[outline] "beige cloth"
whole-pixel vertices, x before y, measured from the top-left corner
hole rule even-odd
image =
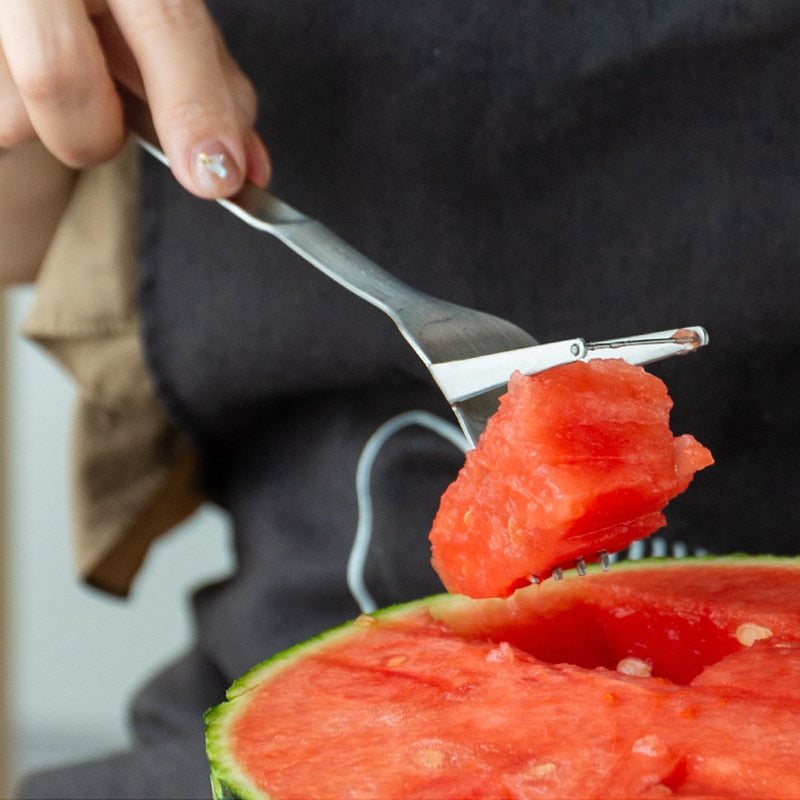
[[[84,580],[111,593],[125,596],[154,539],[190,515],[203,500],[194,487],[194,454],[187,440],[173,427],[156,398],[142,352],[136,301],[136,274],[135,245],[138,178],[135,146],[131,141],[117,160],[81,173],[40,271],[34,303],[21,332],[44,347],[75,379],[79,388],[72,435],[71,495],[74,549],[77,571]]]

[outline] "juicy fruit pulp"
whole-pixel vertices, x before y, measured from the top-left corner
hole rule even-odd
[[[459,475],[444,494],[430,534],[434,566],[448,591],[478,597],[507,596],[518,587],[550,575],[554,568],[573,565],[577,560],[592,561],[602,552],[616,552],[666,524],[662,511],[668,501],[686,489],[696,471],[714,462],[709,451],[688,434],[674,438],[669,427],[670,400],[664,382],[640,368],[615,359],[569,363],[532,376],[514,374],[497,413],[491,418],[475,449],[471,450]]]
[[[230,700],[208,713],[208,748],[216,797],[273,798],[343,797],[418,798],[624,798],[666,796],[800,798],[797,756],[800,735],[800,607],[796,601],[800,560],[731,558],[617,565],[607,574],[590,574],[522,589],[507,599],[472,600],[447,594],[359,619],[255,668],[231,688]]]

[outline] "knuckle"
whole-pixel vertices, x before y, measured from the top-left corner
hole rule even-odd
[[[51,68],[51,64],[42,59],[30,58],[15,68],[15,78],[17,86],[22,96],[34,103],[48,102],[53,98],[59,96],[64,85],[64,74]]]
[[[178,100],[174,100],[164,112],[162,118],[167,125],[175,127],[194,127],[212,122],[214,118],[206,102],[198,98],[185,97]]]
[[[113,136],[105,136],[100,139],[91,140],[87,139],[81,140],[76,140],[62,144],[59,156],[64,163],[73,168],[86,168],[100,164],[112,158],[120,149],[122,142]]]
[[[59,105],[88,94],[92,87],[92,77],[89,63],[77,53],[70,53],[68,48],[56,51],[51,49],[33,54],[16,66],[14,76],[20,94],[28,101],[37,105]]]
[[[3,137],[25,136],[25,122],[33,126],[52,152],[63,162],[73,168],[87,167],[107,160],[120,148],[122,124],[117,104],[109,96],[113,92],[102,57],[96,57],[62,40],[50,47],[41,47],[27,53],[27,57],[15,62],[13,76],[21,112],[10,116],[14,123],[9,123]]]

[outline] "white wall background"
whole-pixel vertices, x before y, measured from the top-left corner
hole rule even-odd
[[[8,292],[10,413],[9,470],[10,494],[10,647],[12,738],[12,777],[34,768],[94,756],[126,745],[128,738],[125,709],[130,696],[149,675],[183,650],[193,636],[187,596],[193,587],[230,573],[233,564],[226,518],[216,509],[204,508],[195,517],[155,546],[128,600],[112,599],[79,584],[72,571],[67,493],[67,452],[73,386],[58,367],[34,346],[21,339],[16,331],[31,298],[28,288]]]

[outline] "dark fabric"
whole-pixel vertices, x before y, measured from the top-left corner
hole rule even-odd
[[[245,70],[258,79],[262,102],[261,127],[276,164],[275,193],[326,224],[393,273],[419,289],[510,318],[542,341],[577,335],[603,338],[696,323],[708,327],[712,344],[696,355],[655,365],[676,400],[673,429],[694,433],[718,458],[668,510],[667,536],[716,551],[797,553],[797,463],[800,339],[798,257],[800,250],[800,58],[797,5],[789,2],[511,2],[321,2],[265,3],[219,0],[212,5]],[[218,207],[187,197],[161,166],[144,162],[141,295],[148,357],[166,405],[204,455],[205,479],[213,498],[230,511],[240,566],[234,578],[196,594],[199,653],[218,678],[218,692],[256,661],[357,613],[343,580],[356,520],[353,477],[358,456],[371,431],[396,412],[417,407],[450,413],[390,321],[316,272],[267,236],[250,230]],[[392,441],[375,468],[376,539],[368,567],[368,582],[383,605],[439,589],[428,561],[426,534],[440,494],[459,466],[461,455],[428,433],[409,430]],[[183,716],[187,751],[196,752],[208,686],[197,694],[181,684],[154,705],[147,689],[134,704],[135,720],[149,707],[147,731],[169,722],[171,702]],[[196,786],[198,762],[186,759],[186,774],[165,775],[157,797]],[[115,785],[113,796],[134,796],[139,784]],[[117,764],[136,770],[138,754]],[[82,781],[80,768],[64,780]]]

